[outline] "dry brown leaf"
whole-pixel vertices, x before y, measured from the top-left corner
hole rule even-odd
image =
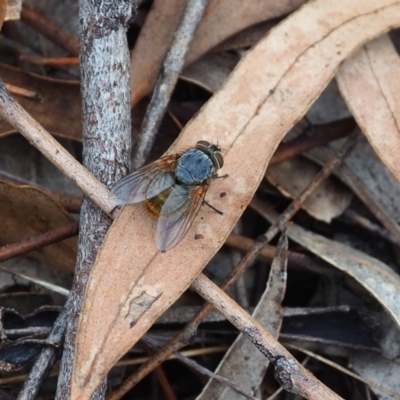
[[[294,198],[304,190],[316,175],[320,169],[316,164],[301,157],[296,157],[279,164],[269,167],[266,174],[266,178],[284,195],[290,198]],[[351,191],[345,186],[339,182],[332,179],[327,179],[313,195],[309,197],[302,207],[306,211],[315,218],[330,224],[332,219],[342,214],[349,206],[353,196]]]
[[[4,20],[7,18],[8,20],[12,10],[12,9],[8,3],[10,3],[6,0],[1,0],[0,3],[0,29],[2,28]]]
[[[340,91],[358,124],[383,162],[400,182],[400,122],[399,118],[400,112],[400,93],[399,89],[400,75],[400,58],[389,37],[385,35],[367,44],[341,66],[338,72],[337,79]]]
[[[2,217],[0,227],[0,241],[1,245],[17,242],[21,240],[73,222],[73,218],[63,207],[47,194],[41,190],[30,186],[20,186],[6,182],[0,181],[0,214]],[[77,247],[77,238],[70,238],[44,248],[40,250],[28,253],[28,256],[32,257],[43,263],[63,269],[69,272],[73,272],[75,264]]]
[[[27,111],[47,130],[54,135],[76,141],[81,141],[80,86],[78,82],[57,80],[43,77],[33,74],[2,64],[0,64],[0,76],[6,85],[13,85],[19,89],[23,89],[39,96],[38,99],[17,95],[14,90],[10,88],[18,101],[26,111]],[[15,132],[11,126],[2,119],[0,119],[0,137]]]
[[[185,290],[223,243],[252,197],[265,172],[268,161],[285,133],[301,118],[332,77],[340,63],[366,41],[400,24],[400,1],[369,0],[364,2],[344,0],[332,2],[317,0],[307,4],[276,27],[245,56],[221,90],[207,103],[190,123],[171,148],[172,153],[192,145],[200,139],[218,142],[224,150],[225,165],[221,172],[229,174],[229,178],[213,181],[205,199],[225,212],[223,216],[216,215],[211,209],[203,207],[186,236],[178,246],[164,254],[157,251],[154,244],[155,225],[138,205],[124,207],[113,224],[100,251],[89,280],[78,329],[71,395],[71,399],[87,399],[113,365],[149,328],[155,319],[163,313]]]
[[[253,0],[244,2],[239,0],[210,0],[189,49],[185,62],[186,66],[202,56],[215,46],[234,34],[246,28],[262,21],[288,14],[303,4],[305,0],[286,0],[277,2],[273,0]],[[131,105],[137,104],[141,98],[150,93],[154,86],[163,60],[168,50],[175,32],[183,15],[187,1],[177,0],[155,0],[143,27],[132,54],[131,65]]]

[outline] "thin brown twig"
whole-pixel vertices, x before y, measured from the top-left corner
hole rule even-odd
[[[15,85],[9,84],[5,85],[7,89],[11,94],[25,98],[36,101],[40,101],[41,99],[41,95],[37,92],[32,91]]]
[[[211,347],[198,349],[193,349],[182,351],[181,354],[186,357],[192,357],[201,356],[209,354],[213,354],[225,352],[228,348],[225,346],[215,346]],[[142,357],[136,357],[132,359],[127,359],[121,360],[116,363],[113,368],[123,368],[123,367],[140,365],[141,364],[149,359],[149,357],[144,356]],[[23,383],[27,379],[28,375],[26,374],[22,374],[18,375],[15,375],[11,377],[6,377],[0,378],[0,386],[8,385],[18,383]],[[56,369],[48,376],[56,377],[59,373],[58,369]],[[168,360],[175,360],[178,358],[173,354]],[[46,332],[50,332],[50,328],[46,331]],[[54,339],[52,343],[55,343]]]
[[[369,380],[364,379],[363,377],[347,369],[336,363],[335,363],[328,359],[306,349],[295,345],[294,344],[286,343],[285,346],[301,352],[312,358],[332,367],[333,368],[340,371],[345,374],[357,380],[386,394],[394,399],[400,400],[400,394],[392,392],[381,386]]]
[[[6,245],[0,248],[0,261],[4,261],[14,257],[22,255],[49,245],[73,236],[77,235],[79,230],[79,225],[77,222],[73,222],[73,223],[56,228],[43,233],[23,240],[19,242]]]
[[[46,57],[27,55],[21,54],[19,58],[21,61],[30,63],[38,65],[51,66],[60,66],[79,65],[79,57]]]
[[[237,392],[246,398],[253,400],[260,400],[260,399],[250,394],[246,393],[242,390],[233,382],[227,378],[223,376],[214,373],[199,364],[195,361],[188,358],[178,352],[174,354],[178,360],[185,364],[189,367],[198,372],[208,377],[216,380],[225,385],[230,387]]]
[[[175,394],[161,365],[155,369],[155,372],[157,379],[166,399],[173,400],[177,400],[177,398]],[[154,351],[150,345],[144,340],[142,340],[142,345],[144,349],[144,350],[149,358],[154,354]]]
[[[310,126],[304,129],[301,135],[285,143],[281,143],[272,157],[269,166],[276,165],[303,153],[313,148],[326,144],[330,142],[344,137],[350,135],[356,126],[356,122],[352,117],[323,124]]]
[[[238,387],[235,383],[223,376],[215,374],[206,368],[197,363],[196,361],[192,360],[186,355],[180,352],[175,352],[172,356],[190,368],[203,375],[216,380],[222,383],[223,385],[231,387],[234,390],[241,394],[245,397],[254,400],[260,400],[252,395],[246,393]],[[142,340],[145,343],[150,347],[155,350],[160,348],[160,344],[156,340],[152,338],[148,335],[145,335]]]
[[[310,270],[314,271],[312,265],[317,262],[319,263],[319,260],[315,257],[306,254],[290,251],[288,253],[289,268],[296,268]],[[231,233],[225,241],[225,245],[229,246],[242,251],[247,251],[255,244],[255,240],[244,236]],[[276,250],[276,246],[266,245],[260,253],[260,256],[269,261],[273,260]]]
[[[156,134],[162,119],[165,114],[169,100],[184,64],[185,56],[191,40],[202,17],[204,11],[208,3],[208,0],[189,0],[187,4],[183,18],[174,36],[174,39],[162,65],[161,72],[156,83],[151,100],[149,104],[138,135],[137,143],[132,162],[134,170],[143,165],[147,158],[155,140]]]
[[[332,160],[325,165],[325,166],[310,184],[289,206],[279,218],[267,231],[250,249],[235,268],[231,272],[221,287],[222,291],[227,291],[245,271],[252,263],[268,242],[287,224],[303,203],[332,172],[336,168],[338,167],[344,157],[348,154],[354,143],[354,137],[349,139]],[[146,362],[128,378],[124,381],[118,389],[108,395],[107,400],[115,400],[119,399],[157,366],[167,359],[172,354],[189,343],[190,339],[195,333],[199,325],[211,311],[214,308],[212,304],[206,303],[192,318],[183,329],[183,330],[172,339],[155,354],[153,358]]]
[[[306,369],[271,335],[253,318],[223,291],[219,288],[202,273],[191,285],[202,297],[216,308],[264,354],[269,360],[275,364],[275,377],[286,391],[300,395],[308,399],[313,399],[336,400],[341,398],[318,380]]]
[[[78,50],[78,42],[75,38],[68,34],[64,31],[58,26],[38,12],[30,8],[24,3],[21,10],[21,20],[32,28],[57,45],[66,51],[71,55],[77,57],[79,53]]]

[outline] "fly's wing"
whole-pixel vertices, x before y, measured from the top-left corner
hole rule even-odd
[[[177,185],[173,188],[170,194],[162,207],[160,216],[157,224],[156,241],[157,248],[163,251],[169,250],[180,242],[186,233],[193,221],[203,202],[208,187],[208,183],[200,186],[188,187]]]
[[[153,197],[172,186],[175,180],[174,175],[179,155],[170,155],[162,158],[154,162],[135,171],[119,181],[113,186],[110,192],[109,199],[113,206],[142,202],[144,200]]]

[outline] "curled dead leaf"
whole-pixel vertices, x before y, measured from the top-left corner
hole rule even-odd
[[[73,222],[73,217],[58,203],[46,193],[39,189],[27,186],[20,186],[2,181],[0,181],[0,215],[2,215],[2,222],[0,226],[0,241],[1,245],[17,242],[21,240]],[[43,263],[63,269],[70,272],[74,271],[77,247],[77,238],[70,238],[44,248],[38,251],[29,252],[28,256],[34,258]]]
[[[400,79],[400,58],[389,37],[385,35],[366,45],[342,65],[338,72],[337,79],[341,93],[361,129],[382,161],[400,182],[400,162],[399,158],[400,148],[400,123],[397,116],[400,115],[400,98],[398,86]]]
[[[78,82],[56,80],[25,72],[19,69],[8,66],[4,64],[0,64],[0,75],[6,84],[15,87],[12,91],[24,109],[42,125],[46,129],[56,136],[70,139],[76,141],[81,141],[80,86]],[[4,120],[0,118],[0,137],[15,132],[9,124]],[[23,95],[30,92],[31,96]],[[17,93],[14,92],[19,89]]]

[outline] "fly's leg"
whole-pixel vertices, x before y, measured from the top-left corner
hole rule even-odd
[[[223,212],[214,207],[205,200],[203,200],[203,204],[207,205],[209,207],[220,215],[223,215]]]

